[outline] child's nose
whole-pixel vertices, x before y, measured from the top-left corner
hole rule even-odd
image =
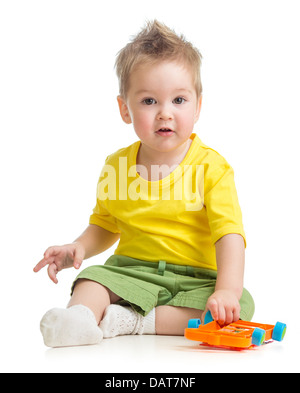
[[[164,106],[160,108],[157,114],[157,120],[164,120],[162,121],[172,120],[173,118],[172,112],[168,106]]]

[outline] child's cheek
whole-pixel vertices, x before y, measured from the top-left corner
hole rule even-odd
[[[148,113],[140,113],[135,119],[134,123],[135,129],[141,131],[139,132],[146,133],[152,131],[153,125],[153,121],[151,115],[150,117]]]

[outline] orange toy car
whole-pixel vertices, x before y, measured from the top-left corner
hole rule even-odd
[[[188,339],[198,341],[211,346],[233,349],[248,349],[254,346],[258,346],[270,340],[282,341],[286,332],[286,324],[279,322],[274,325],[270,325],[250,322],[240,320],[237,322],[222,326],[215,321],[213,321],[210,311],[207,311],[205,318],[204,325],[201,325],[200,319],[191,319],[188,324],[188,328],[185,329],[185,337]]]

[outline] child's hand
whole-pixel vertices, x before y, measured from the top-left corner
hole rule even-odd
[[[209,298],[207,302],[205,310],[202,317],[204,321],[204,318],[207,311],[209,309],[215,322],[216,321],[221,325],[225,324],[229,324],[238,320],[240,315],[240,308],[239,299],[233,291],[227,290],[216,290]]]
[[[54,246],[50,247],[46,250],[44,254],[44,258],[33,268],[34,272],[37,272],[47,265],[48,265],[48,275],[51,280],[55,283],[59,282],[58,281],[56,276],[58,272],[65,268],[69,268],[73,266],[77,269],[79,269],[81,265],[84,258],[85,252],[83,246],[79,243],[74,243],[61,246]]]

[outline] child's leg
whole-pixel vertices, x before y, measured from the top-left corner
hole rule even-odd
[[[105,309],[112,303],[114,303],[121,298],[116,295],[107,288],[98,283],[97,282],[85,279],[79,279],[75,287],[71,298],[67,307],[71,307],[75,305],[80,304],[88,307],[94,314],[98,325],[102,319]]]
[[[189,319],[196,318],[201,318],[202,313],[203,311],[197,309],[184,307],[179,307],[169,306],[160,306],[156,307],[156,334],[161,335],[177,335],[181,336],[184,335],[184,329],[187,327]]]
[[[52,309],[46,313],[41,322],[41,329],[44,339],[46,345],[52,347],[62,346],[95,344],[100,342],[103,337],[113,337],[117,335],[138,334],[179,335],[183,335],[186,327],[190,318],[201,318],[202,311],[195,309],[181,307],[165,306],[159,306],[154,309],[144,318],[130,307],[123,307],[112,304],[121,299],[107,288],[96,282],[84,279],[79,279],[75,287],[67,309]]]

